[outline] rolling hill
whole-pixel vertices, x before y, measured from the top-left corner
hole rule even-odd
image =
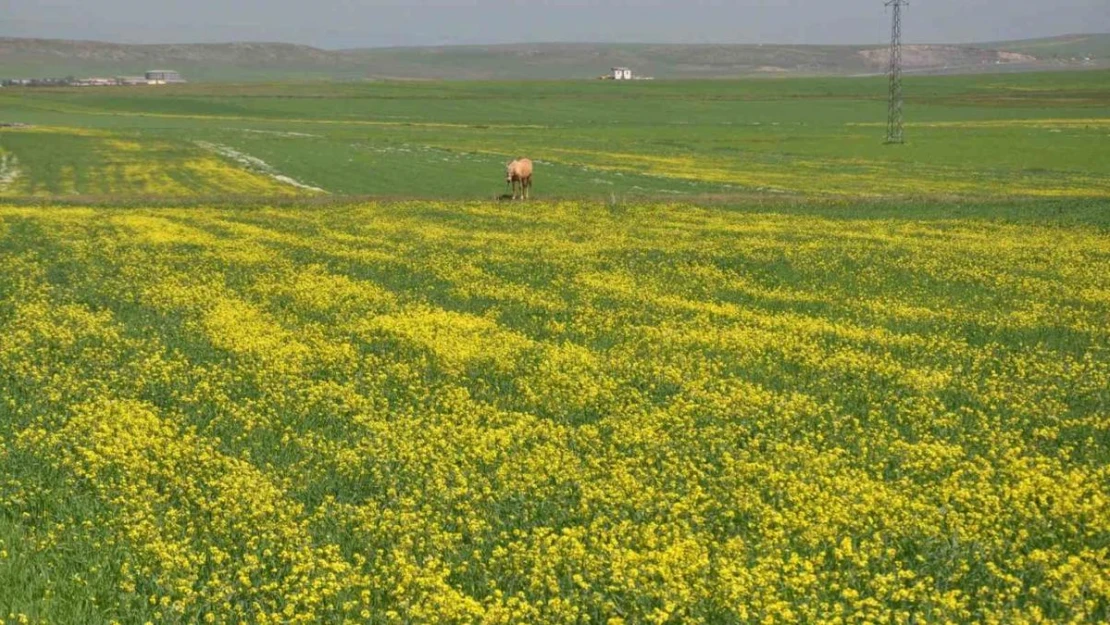
[[[984,45],[987,47],[1034,55],[1043,62],[1082,62],[1088,59],[1093,62],[1110,60],[1110,34],[1078,34],[1031,40],[995,42]]]
[[[197,81],[234,81],[306,79],[566,79],[595,77],[615,65],[632,66],[640,74],[664,78],[703,78],[762,75],[850,75],[882,72],[887,61],[884,45],[860,46],[607,44],[555,43],[332,50],[282,43],[163,44],[138,45],[66,40],[0,38],[0,78],[133,75],[155,67],[170,67]],[[1055,38],[973,45],[908,45],[905,50],[906,68],[912,72],[969,72],[1110,66],[1110,35],[1071,35]]]

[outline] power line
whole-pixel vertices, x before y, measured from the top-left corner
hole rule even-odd
[[[901,12],[903,6],[908,5],[908,0],[887,0],[884,5],[892,8],[892,22],[889,66],[888,70],[889,80],[889,94],[886,144],[904,144],[903,121],[902,64],[902,35]]]

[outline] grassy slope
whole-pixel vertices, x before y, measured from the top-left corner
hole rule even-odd
[[[997,42],[983,44],[987,47],[1030,54],[1045,59],[1088,57],[1099,60],[1110,59],[1110,34],[1080,34],[1040,39]]]
[[[815,74],[857,73],[871,69],[856,52],[860,48],[847,46],[597,44],[542,44],[536,45],[472,46],[441,48],[408,48],[356,50],[348,53],[352,58],[363,58],[369,75],[428,78],[523,79],[592,78],[605,73],[613,66],[631,66],[641,75],[662,78],[691,78],[748,75],[761,73],[796,72]]]
[[[262,43],[175,45],[129,45],[89,42],[0,38],[0,77],[138,74],[155,66],[170,66],[194,80],[225,81],[318,79],[350,79],[388,77],[462,79],[556,79],[595,77],[614,65],[629,65],[644,75],[687,78],[771,74],[781,71],[809,74],[851,74],[881,71],[881,65],[866,64],[857,52],[866,46],[700,45],[620,44],[543,44],[375,49],[330,51],[288,44]],[[965,46],[945,52],[951,57],[941,65],[980,67],[983,71],[994,71],[1000,68],[974,59],[974,49],[987,46],[1039,55],[1037,49],[1052,49],[1055,55],[1058,40],[1033,40],[986,46]],[[1086,39],[1102,59],[1108,36],[1094,35]],[[1059,50],[1073,50],[1067,44]]]
[[[5,119],[58,128],[56,135],[92,129],[145,145],[167,145],[184,155],[196,150],[196,141],[218,143],[263,160],[281,172],[334,193],[455,198],[489,197],[502,190],[501,163],[522,153],[540,160],[536,191],[546,197],[729,194],[774,191],[808,195],[1017,195],[1106,195],[1110,163],[1097,157],[1108,131],[1105,112],[1110,101],[1105,72],[907,79],[908,145],[897,148],[882,145],[885,84],[882,79],[802,79],[615,84],[591,82],[196,85],[154,90],[9,90],[0,96]],[[76,176],[68,167],[86,168],[113,155],[109,152],[78,152],[50,148],[48,138],[0,130],[0,146],[22,161],[27,177]],[[89,184],[69,192],[100,195],[105,188]],[[44,182],[46,188],[64,188],[65,184]]]
[[[5,77],[142,75],[145,70],[167,67],[180,71],[189,78],[200,80],[250,80],[334,77],[355,77],[359,75],[348,66],[346,72],[334,53],[305,46],[278,43],[189,44],[138,45],[62,40],[0,38],[0,74]]]

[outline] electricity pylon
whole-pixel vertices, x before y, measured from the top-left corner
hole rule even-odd
[[[892,8],[892,26],[889,67],[889,95],[886,144],[904,144],[903,123],[902,64],[902,37],[901,10],[903,6],[908,5],[908,0],[887,0],[884,5]]]

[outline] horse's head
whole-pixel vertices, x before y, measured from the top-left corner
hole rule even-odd
[[[513,174],[514,165],[516,161],[515,160],[507,163],[505,172],[506,176],[506,183],[511,183]]]

